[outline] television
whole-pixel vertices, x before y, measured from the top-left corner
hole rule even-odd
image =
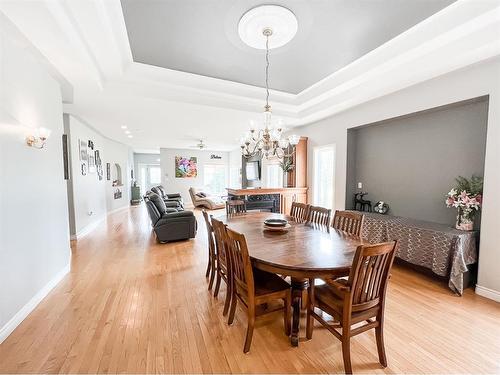
[[[246,163],[246,170],[245,168],[246,174],[246,179],[249,181],[253,181],[260,180],[260,165],[259,161],[250,161]]]

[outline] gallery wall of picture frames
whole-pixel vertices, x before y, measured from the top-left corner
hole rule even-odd
[[[81,174],[84,176],[88,174],[96,174],[98,179],[102,181],[104,172],[103,173],[102,159],[101,161],[100,151],[96,149],[93,140],[83,140],[79,139],[78,142],[79,148],[80,170]]]

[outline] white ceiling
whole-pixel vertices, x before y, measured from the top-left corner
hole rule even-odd
[[[121,0],[129,40],[134,61],[170,69],[262,87],[264,83],[264,51],[254,49],[244,44],[238,36],[238,21],[246,11],[262,4],[262,0],[163,0]],[[303,0],[283,1],[272,2],[288,8],[296,15],[299,25],[297,35],[289,44],[271,51],[271,72],[270,86],[277,90],[296,94],[357,59],[454,2],[456,0],[432,0],[420,1],[398,0]]]
[[[248,127],[248,119],[257,119],[263,108],[264,93],[261,87],[158,67],[133,61],[120,0],[0,0],[0,25],[6,33],[20,34],[30,41],[39,52],[39,57],[63,87],[64,111],[82,119],[106,136],[129,145],[136,150],[147,150],[162,147],[189,147],[202,137],[212,150],[232,150],[241,135]],[[297,94],[271,91],[271,102],[275,114],[285,118],[290,127],[312,122],[384,95],[500,54],[500,2],[496,0],[458,1]],[[122,124],[133,130],[133,139],[128,139],[121,128]],[[400,0],[406,6],[410,1]],[[425,3],[429,1],[420,0],[414,2]],[[318,1],[307,1],[313,5]]]

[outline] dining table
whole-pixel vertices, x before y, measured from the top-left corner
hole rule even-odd
[[[245,235],[250,258],[254,267],[264,271],[290,277],[293,302],[292,329],[290,338],[292,346],[298,346],[299,340],[300,318],[303,294],[309,285],[309,280],[333,277],[341,277],[349,274],[356,248],[366,242],[356,236],[351,235],[328,226],[317,225],[313,223],[301,222],[288,215],[265,212],[249,212],[236,214],[216,216],[231,229]],[[264,226],[264,221],[271,218],[286,219],[290,225],[286,230],[280,231],[267,230]]]

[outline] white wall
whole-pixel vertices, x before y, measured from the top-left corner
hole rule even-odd
[[[69,136],[71,164],[70,193],[70,210],[71,234],[75,239],[85,234],[95,227],[109,212],[128,206],[130,199],[130,171],[134,162],[130,159],[131,151],[129,147],[104,137],[99,133],[80,120],[65,113],[64,118],[66,132]],[[96,172],[92,173],[88,172],[84,177],[81,172],[81,166],[79,158],[79,140],[92,140],[94,144],[94,150],[99,150],[104,172],[103,179],[99,180]],[[121,165],[123,186],[119,187],[122,192],[122,197],[114,200],[114,192],[116,188],[112,186],[114,163]],[[111,180],[106,180],[106,163],[110,163],[112,172]]]
[[[242,155],[239,147],[229,153],[229,186],[233,188],[241,188],[241,177],[242,159]]]
[[[168,193],[180,193],[188,207],[192,204],[188,189],[191,187],[204,188],[204,173],[203,168],[205,164],[216,164],[229,166],[229,152],[209,151],[205,151],[193,149],[180,149],[160,148],[160,163],[162,174],[162,184]],[[198,169],[198,174],[196,178],[175,178],[175,156],[192,157],[197,157]],[[221,156],[221,159],[212,159],[210,158],[212,154]]]
[[[63,131],[61,91],[58,82],[51,77],[22,38],[14,40],[11,33],[7,34],[5,22],[0,18],[0,125],[0,342],[2,342],[69,270],[71,253],[69,245],[69,232],[65,181],[63,176],[62,147],[61,139]],[[48,127],[52,132],[45,149],[40,150],[28,147],[25,143],[25,137],[33,127]]]
[[[482,217],[478,286],[475,291],[491,298],[500,298],[500,248],[498,244],[497,233],[500,226],[500,201],[497,197],[500,186],[500,59],[494,59],[428,81],[358,106],[318,122],[293,130],[298,134],[309,137],[308,154],[308,184],[312,187],[313,165],[313,147],[330,144],[336,145],[335,184],[335,209],[343,209],[345,204],[346,186],[346,157],[347,129],[455,102],[489,94],[489,108],[484,183],[484,205]],[[464,150],[464,152],[474,152],[474,150]]]

